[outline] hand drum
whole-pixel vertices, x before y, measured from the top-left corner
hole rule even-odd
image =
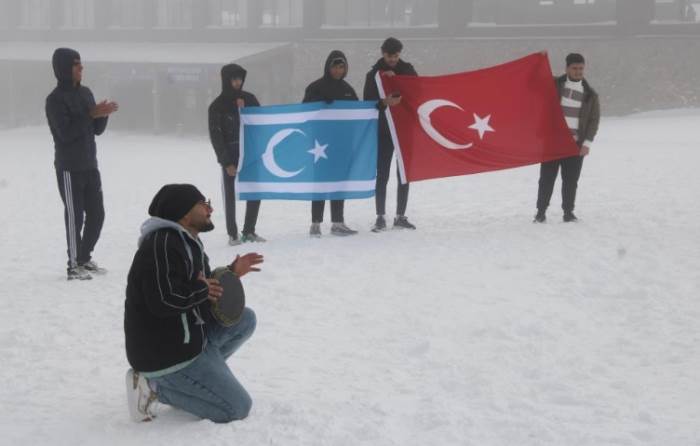
[[[211,312],[215,319],[223,326],[228,327],[236,324],[240,320],[245,304],[245,294],[241,283],[238,277],[236,277],[232,271],[226,267],[221,267],[215,269],[212,273],[212,278],[217,279],[220,283],[223,289],[223,294],[216,302],[211,304]]]

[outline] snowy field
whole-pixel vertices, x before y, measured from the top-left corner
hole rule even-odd
[[[412,186],[408,215],[419,228],[416,232],[369,233],[374,216],[373,200],[348,203],[345,220],[362,233],[350,239],[309,239],[310,205],[296,202],[263,202],[258,231],[269,243],[233,249],[226,244],[219,174],[208,140],[107,133],[97,141],[108,217],[94,259],[110,270],[109,275],[78,283],[65,281],[65,236],[49,133],[46,127],[1,131],[2,161],[0,167],[2,305],[0,311],[0,444],[5,445],[551,445],[700,445],[700,132],[700,110],[681,110],[605,120],[591,156],[585,160],[577,205],[578,224],[561,224],[559,181],[546,225],[532,225],[539,167],[419,183]],[[258,313],[258,332],[228,363],[253,397],[254,409],[247,420],[219,426],[162,405],[155,423],[132,424],[128,417],[123,380],[127,367],[123,343],[123,305],[126,276],[150,199],[165,182],[193,182],[214,201],[216,230],[202,237],[214,266],[230,262],[236,253],[255,249],[267,256],[263,272],[244,279],[249,305]],[[389,210],[394,210],[395,176],[391,176]]]

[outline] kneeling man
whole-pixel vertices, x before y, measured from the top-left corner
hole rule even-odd
[[[127,358],[132,368],[127,373],[126,381],[130,415],[136,421],[150,421],[154,416],[153,408],[156,401],[176,407],[202,418],[221,423],[246,418],[252,404],[251,398],[227,366],[226,361],[252,334],[256,325],[256,316],[252,310],[245,308],[238,322],[228,327],[217,322],[210,310],[224,292],[220,283],[212,278],[208,259],[198,234],[215,228],[210,219],[213,210],[210,203],[195,186],[187,184],[171,184],[162,187],[149,206],[150,218],[142,225],[139,243],[128,277],[125,306],[125,329]],[[251,253],[236,258],[228,267],[238,279],[251,271],[260,271],[256,266],[263,262],[262,255]]]

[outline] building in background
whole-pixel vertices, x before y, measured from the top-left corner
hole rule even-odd
[[[681,28],[697,20],[696,10],[700,8],[700,0],[0,0],[0,41],[66,41],[75,40],[104,41],[217,42],[221,43],[274,41],[279,42],[294,42],[306,39],[322,39],[330,36],[355,39],[384,33],[388,30],[401,30],[407,37],[479,37],[495,35],[557,35],[570,24],[589,25],[576,28],[583,35],[614,33],[616,24],[636,23],[643,26],[655,25],[654,33],[696,33],[696,27]],[[668,24],[677,25],[669,30]]]
[[[296,42],[319,42],[331,38],[349,41],[380,40],[392,34],[404,39],[541,38],[604,36],[613,38],[646,35],[700,35],[696,12],[700,7],[700,0],[0,0],[0,127],[43,123],[43,100],[54,82],[50,66],[51,53],[58,44],[75,45],[83,54],[91,87],[121,100],[123,110],[115,116],[112,128],[153,130],[157,132],[202,132],[207,127],[203,117],[208,103],[220,90],[218,70],[221,65],[235,61],[245,65],[255,73],[247,86],[256,92],[264,103],[282,103],[298,100],[288,80],[294,70]]]

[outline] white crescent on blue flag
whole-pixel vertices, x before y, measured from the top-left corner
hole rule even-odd
[[[378,113],[376,102],[350,101],[335,101],[329,105],[324,102],[242,108],[240,114],[240,158],[236,189],[240,200],[331,200],[369,198],[375,195],[378,134]]]

